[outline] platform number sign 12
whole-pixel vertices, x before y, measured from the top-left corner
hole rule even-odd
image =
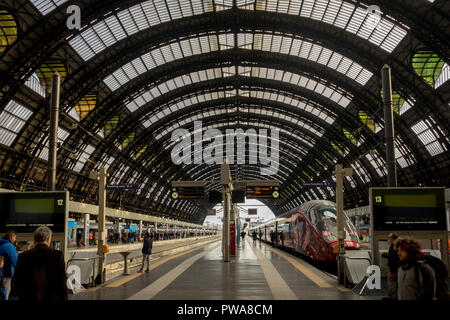
[[[375,202],[378,203],[382,203],[382,196],[376,196],[375,198]]]
[[[64,204],[64,200],[62,199],[58,199],[57,202],[58,207],[59,206],[63,206]]]

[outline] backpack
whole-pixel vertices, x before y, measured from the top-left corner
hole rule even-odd
[[[444,262],[440,259],[436,257],[430,255],[426,255],[425,257],[417,261],[418,262],[415,267],[415,273],[416,281],[419,282],[419,271],[421,263],[426,263],[434,270],[436,283],[435,297],[440,300],[450,300],[450,296],[448,292],[448,288],[446,283],[448,276],[448,272],[447,267]]]

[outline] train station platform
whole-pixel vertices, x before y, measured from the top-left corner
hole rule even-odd
[[[228,263],[222,262],[221,240],[169,256],[152,259],[150,273],[138,273],[134,272],[130,275],[117,277],[100,286],[88,289],[75,295],[70,295],[70,300],[369,300],[377,299],[381,297],[362,297],[339,285],[334,277],[310,265],[301,259],[258,241],[255,246],[250,238],[246,238],[237,248],[236,257],[232,257]]]

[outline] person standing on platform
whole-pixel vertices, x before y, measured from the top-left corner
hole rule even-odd
[[[89,233],[89,244],[90,246],[93,245],[93,234],[91,230]]]
[[[276,236],[274,231],[272,230],[270,233],[270,237],[272,245],[273,248],[275,245],[275,236]]]
[[[77,247],[80,247],[81,246],[81,242],[83,238],[83,234],[82,234],[81,230],[78,230],[77,232],[77,236],[76,240],[77,244]]]
[[[397,280],[397,300],[432,300],[435,294],[435,274],[433,268],[426,263],[420,263],[418,262],[420,254],[420,245],[416,240],[408,239],[397,239],[395,242],[394,247],[398,252],[399,258],[401,265],[398,269]]]
[[[400,264],[399,260],[399,256],[397,252],[394,248],[394,243],[398,236],[394,233],[390,233],[388,237],[391,244],[390,245],[388,253],[382,253],[382,257],[388,259],[389,277],[388,275],[388,296],[384,297],[383,296],[383,300],[396,300],[397,292],[397,274]]]
[[[17,297],[22,301],[59,301],[68,299],[68,291],[66,285],[66,272],[63,252],[50,248],[52,232],[47,226],[40,226],[35,230],[33,234],[35,245],[33,249],[24,252],[19,256],[16,269],[12,283],[12,294]]]
[[[253,231],[252,236],[253,240],[253,244],[256,245],[257,235],[256,231]]]
[[[261,230],[259,232],[259,237],[260,243],[262,240],[262,234],[263,234]]]
[[[145,234],[142,251],[143,257],[141,268],[138,272],[143,272],[145,262],[147,262],[147,267],[146,272],[150,272],[150,256],[152,252],[153,236],[152,234],[151,236],[148,232]]]
[[[13,277],[18,257],[14,244],[16,241],[16,234],[14,230],[10,230],[6,232],[4,237],[0,239],[0,256],[4,257],[3,278],[3,285],[6,289],[6,301],[8,298],[9,294],[11,290],[11,280]]]

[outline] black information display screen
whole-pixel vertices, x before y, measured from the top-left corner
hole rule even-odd
[[[403,189],[399,188],[393,189],[374,188],[372,191],[373,222],[375,231],[406,231],[410,230],[425,231],[440,231],[447,230],[446,220],[445,197],[444,189],[420,188]]]
[[[172,199],[189,200],[197,200],[204,199],[204,187],[173,187],[172,190]]]
[[[0,193],[0,233],[12,229],[19,233],[32,233],[39,225],[47,225],[54,233],[64,233],[65,227],[66,201],[66,192],[59,193]]]
[[[277,186],[247,186],[246,191],[246,197],[249,199],[256,199],[260,198],[271,199],[275,199],[279,197],[279,187]]]

